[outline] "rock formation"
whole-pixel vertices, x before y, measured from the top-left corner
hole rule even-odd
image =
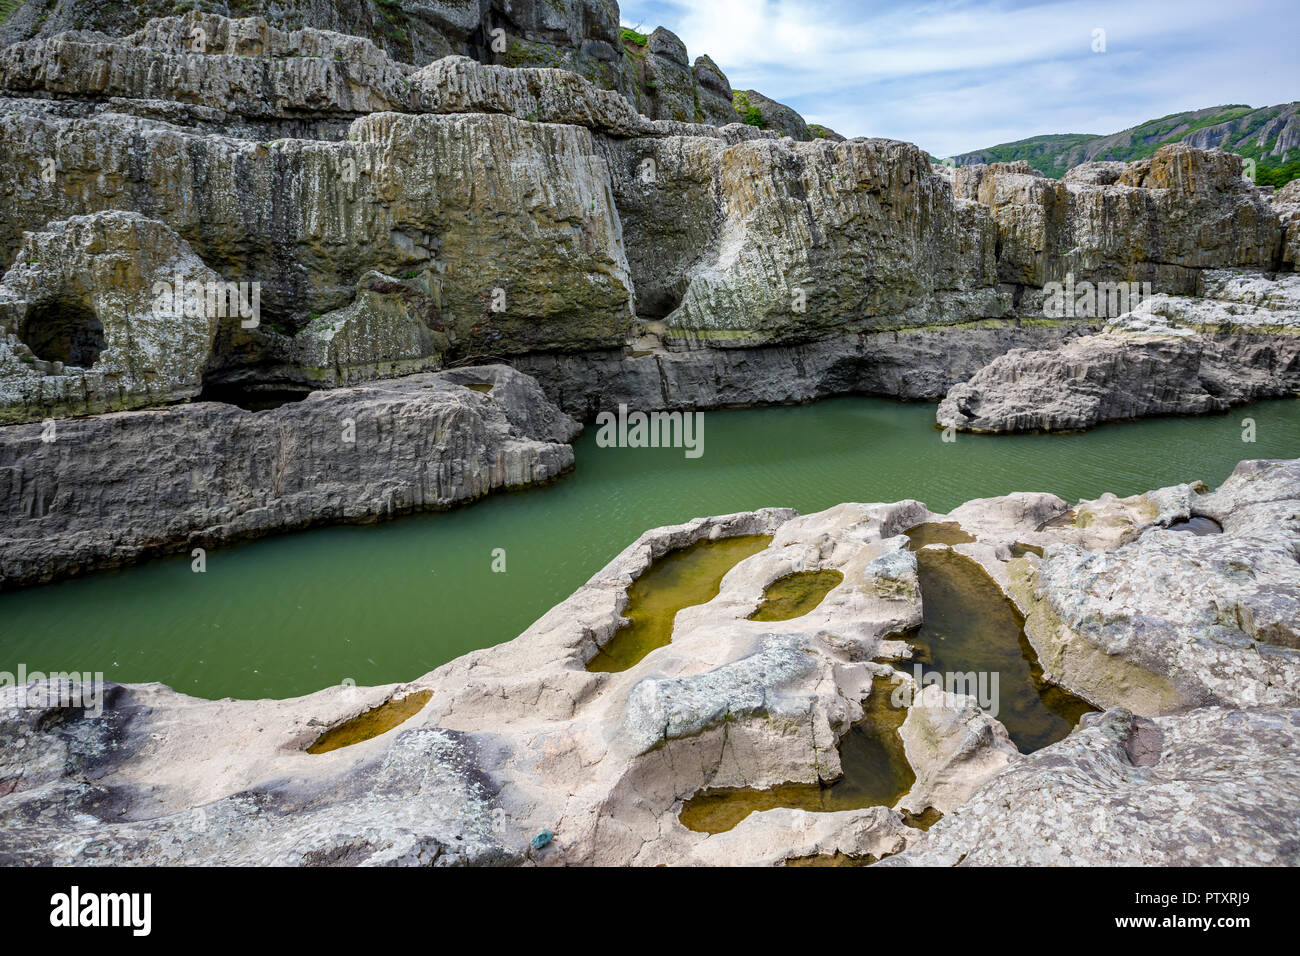
[[[1293,270],[1294,197],[1285,189],[1272,199],[1242,180],[1237,158],[1176,144],[1134,165],[1092,164],[1058,183],[1021,164],[945,169],[908,144],[813,135],[765,97],[741,91],[769,128],[740,124],[725,76],[666,30],[621,37],[620,67],[639,62],[636,83],[536,65],[528,57],[490,56],[491,25],[506,16],[505,33],[600,59],[604,13],[570,4],[552,15],[529,4],[471,9],[441,58],[431,34],[396,45],[325,2],[299,20],[231,19],[211,11],[154,19],[84,13],[91,31],[66,32],[16,16],[5,28],[13,44],[0,51],[0,162],[15,172],[0,195],[0,259],[17,269],[22,245],[77,217],[133,212],[172,232],[219,282],[257,284],[262,309],[256,327],[222,321],[201,364],[203,386],[268,390],[329,387],[483,360],[507,360],[532,374],[573,415],[627,394],[666,408],[805,399],[851,389],[935,399],[1009,349],[1055,347],[1118,316],[1078,315],[1044,321],[1045,285],[1061,280],[1151,282],[1156,293],[1199,296],[1212,269]],[[69,405],[51,367],[21,360],[32,344],[18,337],[15,363],[0,365],[3,420],[19,421],[192,398],[193,387],[126,388]],[[746,366],[751,381],[777,383],[793,364],[798,379],[788,387],[732,388],[716,372]],[[571,382],[600,367],[602,394],[577,394]],[[423,11],[435,33],[444,14]]]
[[[1295,863],[1300,795],[1291,758],[1300,722],[1300,654],[1295,645],[1300,462],[1246,462],[1212,495],[1195,484],[1069,506],[1050,494],[1021,494],[970,502],[943,517],[914,502],[842,505],[805,518],[783,509],[704,519],[648,532],[513,642],[466,655],[406,685],[364,689],[341,687],[286,701],[201,701],[158,685],[108,686],[101,711],[16,705],[72,691],[60,675],[0,694],[0,859],[7,863],[558,864],[775,864],[812,858],[930,864]],[[1028,612],[1026,634],[1043,661],[1044,677],[1102,707],[1064,739],[1026,756],[972,696],[917,683],[901,669],[912,653],[904,631],[920,622],[927,594],[903,530],[933,521],[955,521],[971,541],[949,546],[979,566]],[[772,805],[712,834],[682,825],[682,806],[703,791],[834,781],[844,770],[837,746],[870,705],[908,708],[896,732],[913,780],[894,804],[822,811]],[[620,632],[630,583],[671,550],[731,536],[770,534],[770,543],[729,570],[713,600],[677,611],[670,641],[621,672],[589,672],[585,664]],[[792,573],[817,570],[843,575],[817,606],[788,621],[751,620],[769,585]],[[418,714],[386,733],[320,754],[305,752],[327,729],[417,692],[429,694]],[[1224,533],[1197,537],[1166,527],[1191,512],[1216,515]],[[1107,606],[1115,622],[1142,622],[1103,647],[1092,624]],[[1148,586],[1174,560],[1196,564],[1198,575],[1171,571],[1160,580],[1190,582],[1182,592]],[[1060,608],[1049,627],[1042,605]]]
[[[550,481],[573,466],[572,440],[579,427],[546,401],[534,381],[506,367],[494,366],[415,376],[313,394],[302,401],[261,413],[209,402],[6,428],[0,453],[0,588],[10,588],[174,552],[328,522],[365,522],[467,502],[493,491]]]
[[[1045,350],[1012,349],[951,389],[937,410],[938,424],[963,430],[989,432],[1078,430],[1103,422],[1163,414],[1198,414],[1219,411],[1254,399],[1300,393],[1300,281],[1289,275],[1274,280],[1235,273],[1211,272],[1204,276],[1205,298],[1155,295],[1096,335],[1077,338],[1058,348]]]
[[[967,866],[1261,866],[1290,865],[1296,857],[1289,844],[1300,786],[1292,753],[1300,736],[1300,710],[1203,708],[1178,716],[1139,718],[1121,708],[1086,717],[1082,728],[1065,741],[1015,766],[929,830],[908,850],[881,865]],[[1233,754],[1227,767],[1220,755]]]

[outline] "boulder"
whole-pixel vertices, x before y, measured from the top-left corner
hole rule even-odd
[[[163,404],[198,395],[219,324],[255,322],[256,291],[240,290],[205,265],[187,243],[165,224],[133,212],[111,211],[52,222],[41,231],[24,233],[14,265],[0,282],[0,423],[22,422]]]
[[[761,119],[761,125],[764,129],[773,130],[782,135],[801,141],[806,141],[814,138],[803,118],[792,108],[773,100],[754,90],[746,90],[736,93],[735,107],[743,116],[750,109],[756,109]]]
[[[1245,401],[1300,393],[1300,278],[1282,274],[1275,279],[1224,272],[1210,272],[1204,277],[1204,298],[1155,295],[1096,334],[1071,340],[1059,348],[1045,351],[1011,350],[976,373],[970,380],[953,386],[936,412],[939,425],[969,431],[995,432],[1079,430],[1104,422],[1164,414],[1198,414],[1221,411]]]

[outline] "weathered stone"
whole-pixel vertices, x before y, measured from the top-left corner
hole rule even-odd
[[[839,144],[760,140],[728,145],[717,140],[632,139],[611,147],[610,163],[641,315],[666,316],[666,335],[679,344],[736,347],[813,338],[828,333],[926,324],[940,314],[955,322],[1003,315],[1007,305],[993,288],[995,236],[987,211],[976,203],[957,202],[915,147],[887,140],[859,140]],[[650,159],[653,176],[641,175]]]
[[[450,54],[468,54],[484,62],[498,62],[508,66],[559,67],[578,73],[606,88],[616,88],[621,78],[618,44],[619,25],[617,5],[599,0],[423,0],[418,4],[398,4],[375,0],[304,0],[286,11],[275,10],[268,16],[294,29],[283,31],[300,37],[319,30],[369,39],[391,59],[420,66]],[[0,46],[75,30],[97,31],[117,38],[137,33],[194,43],[191,30],[169,25],[182,20],[170,0],[143,0],[129,4],[103,4],[90,0],[27,0],[0,27]],[[232,11],[227,4],[202,0],[199,11],[186,17],[201,18],[200,24],[214,22]]]
[[[1222,487],[1208,495],[1189,487],[1177,495],[1145,495],[1130,529],[1116,543],[1113,536],[1093,537],[1092,525],[1107,526],[1105,515],[1126,503],[1112,500],[1080,504],[1073,524],[1081,529],[1078,543],[1053,545],[1048,542],[1069,540],[1070,528],[1052,529],[1022,539],[1047,547],[1037,567],[1026,567],[1012,589],[1027,616],[1026,631],[1053,679],[1100,705],[1125,707],[1145,715],[1163,714],[1182,707],[1213,705],[1245,707],[1300,705],[1300,499],[1300,462],[1242,462]],[[1210,517],[1223,528],[1220,534],[1197,535],[1166,530],[1165,526],[1190,515]]]
[[[240,307],[253,304],[250,294],[233,293],[194,253],[188,244],[166,225],[131,212],[106,212],[50,223],[43,231],[25,234],[15,263],[0,283],[0,413],[0,424],[162,404],[193,397],[199,393],[219,322],[240,323]]]
[[[631,291],[616,212],[609,198],[608,172],[586,129],[521,121],[502,115],[411,115],[376,113],[355,122],[350,142],[322,143],[295,140],[266,144],[189,133],[167,124],[119,116],[69,120],[12,113],[0,117],[0,160],[17,174],[4,188],[0,243],[12,249],[21,233],[53,219],[113,208],[145,208],[172,227],[225,279],[260,281],[264,322],[283,331],[296,332],[313,316],[349,305],[361,275],[370,270],[426,282],[459,355],[609,346],[623,342],[631,315]],[[47,158],[55,163],[56,183],[41,180]]]
[[[801,141],[806,141],[814,138],[803,118],[792,108],[769,98],[754,90],[739,91],[742,98],[741,103],[744,107],[757,109],[761,117],[763,128],[776,131],[782,135]]]
[[[1232,866],[1295,865],[1299,860],[1295,809],[1300,802],[1300,770],[1293,755],[1300,738],[1300,710],[1270,708],[1246,710],[1206,707],[1183,715],[1145,719],[1121,709],[1084,717],[1084,727],[1065,740],[1016,764],[989,782],[964,805],[949,813],[906,851],[884,862],[885,866]]]
[[[1011,746],[1004,728],[967,698],[916,683],[875,660],[907,649],[890,635],[920,623],[923,593],[902,531],[921,522],[956,518],[977,540],[958,547],[1013,596],[1034,559],[1009,557],[1006,543],[1024,538],[1049,542],[1044,567],[1081,549],[1130,562],[1133,544],[1121,544],[1104,520],[1084,526],[1061,523],[1066,504],[1050,495],[1019,495],[971,502],[945,517],[915,502],[840,506],[805,518],[779,509],[704,519],[647,532],[576,592],[509,644],[474,652],[406,685],[366,689],[339,687],[288,701],[199,701],[155,685],[107,688],[101,712],[31,705],[67,676],[0,691],[1,856],[8,863],[231,863],[775,864],[816,855],[922,863],[1291,863],[1300,786],[1286,753],[1300,719],[1263,698],[1292,692],[1296,675],[1276,674],[1254,710],[1210,709],[1146,719],[1119,709],[1086,718],[1074,734],[1025,758]],[[1225,534],[1201,538],[1155,529],[1140,537],[1197,540],[1214,564],[1194,595],[1132,590],[1135,614],[1175,629],[1231,589],[1251,608],[1270,588],[1275,609],[1295,622],[1295,511],[1300,463],[1247,463],[1213,496],[1186,485],[1123,502],[1093,502],[1140,527],[1203,507],[1224,521]],[[899,733],[917,781],[896,805],[818,813],[782,808],[754,812],[729,831],[712,835],[686,829],[677,818],[685,799],[704,789],[834,780],[842,770],[835,743],[857,719],[883,676],[913,700]],[[671,641],[620,673],[589,673],[583,665],[619,630],[630,584],[664,554],[704,539],[771,534],[771,545],[730,569],[712,601],[677,612]],[[385,701],[416,692],[432,694],[420,712],[395,731],[325,754],[303,753],[322,731]],[[837,569],[844,580],[798,619],[776,622],[748,620],[770,584],[793,571]],[[1045,658],[1045,675],[1069,688],[1084,674],[1068,665],[1086,650],[1077,642],[1066,656]],[[1231,676],[1244,688],[1256,680],[1243,647]],[[906,823],[930,807],[944,815],[928,832]],[[546,849],[530,849],[527,841],[544,828],[556,834]],[[1189,660],[1163,658],[1175,686]],[[1092,586],[1075,577],[1059,589],[1085,593]],[[1052,652],[1030,616],[1030,640]],[[483,368],[445,376],[498,374]],[[1236,566],[1256,569],[1250,585]]]
[[[1012,350],[994,360],[967,382],[954,385],[935,414],[940,425],[971,431],[993,432],[1084,429],[1102,422],[1162,414],[1197,414],[1220,411],[1251,400],[1300,393],[1300,278],[1280,275],[1276,280],[1225,273],[1208,273],[1204,281],[1205,298],[1153,296],[1098,334],[1076,339],[1053,351]]]
[[[152,556],[330,522],[366,522],[468,502],[489,492],[552,480],[572,468],[575,424],[546,401],[534,382],[505,366],[412,377],[313,394],[305,400],[265,412],[248,412],[227,404],[201,403],[154,411],[118,413],[59,422],[51,440],[41,424],[0,428],[0,587],[8,588],[136,561]],[[459,384],[473,379],[494,386],[486,395]]]
[[[1153,159],[1130,164],[1121,172],[1109,166],[1103,173],[1091,167],[1061,181],[1048,179],[1023,163],[958,168],[955,192],[990,206],[999,231],[999,276],[1002,281],[1037,287],[1072,276],[1079,280],[1152,282],[1157,293],[1196,294],[1199,270],[1230,267],[1272,269],[1281,235],[1277,215],[1263,195],[1241,176],[1241,157],[1177,144],[1160,148]]]
[[[198,701],[156,685],[108,688],[102,714],[18,709],[18,690],[0,695],[0,778],[12,785],[0,804],[0,854],[7,863],[94,863],[105,845],[116,862],[258,862],[300,864],[531,862],[539,864],[780,863],[789,858],[824,853],[880,856],[899,851],[919,836],[898,808],[879,806],[824,814],[777,809],[754,814],[726,835],[689,831],[677,819],[684,798],[704,787],[834,779],[841,771],[835,741],[863,715],[862,703],[891,669],[868,661],[884,635],[920,619],[914,563],[898,530],[928,516],[919,503],[845,505],[806,518],[775,510],[705,519],[649,532],[513,642],[465,656],[405,686],[372,689],[334,688],[290,701]],[[671,642],[625,672],[592,674],[582,666],[618,628],[629,582],[669,551],[707,538],[772,533],[772,545],[731,569],[712,602],[680,611]],[[913,720],[925,723],[927,746],[907,749],[937,799],[960,802],[1013,758],[1003,732],[971,731],[991,719],[969,712],[967,699],[931,700]],[[845,580],[805,617],[775,624],[746,619],[770,583],[796,569],[838,568]],[[302,752],[323,730],[386,700],[418,691],[432,692],[422,711],[393,732],[318,756]],[[911,589],[880,588],[876,576],[884,571],[910,579]],[[530,851],[527,841],[544,828],[557,834],[547,849]]]
[[[736,123],[739,118],[733,105],[733,92],[726,76],[708,55],[696,57],[693,67],[698,103],[697,113],[701,122],[720,127]]]

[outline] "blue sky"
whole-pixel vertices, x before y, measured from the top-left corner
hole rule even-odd
[[[661,24],[682,37],[692,58],[707,52],[738,89],[755,89],[848,136],[880,136],[912,141],[940,157],[1035,135],[1062,132],[1110,133],[1177,111],[1233,103],[1261,106],[1300,100],[1300,22],[1296,0],[1002,0],[936,0],[932,2],[870,2],[862,0],[621,0],[622,23],[647,31]],[[1093,52],[1095,30],[1104,30],[1105,52]]]

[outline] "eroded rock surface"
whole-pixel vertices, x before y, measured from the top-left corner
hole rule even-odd
[[[203,375],[221,319],[212,304],[221,296],[224,321],[240,322],[241,296],[230,294],[217,275],[198,258],[188,244],[166,225],[134,213],[108,212],[51,223],[44,231],[26,234],[15,262],[0,284],[0,424],[161,404],[196,397],[202,386]]]
[[[8,863],[173,862],[319,864],[779,864],[816,858],[925,864],[1294,863],[1300,790],[1294,759],[1296,674],[1252,671],[1251,658],[1295,656],[1274,620],[1295,622],[1298,462],[1245,462],[1217,493],[1186,484],[1122,500],[1110,496],[1072,508],[1055,496],[1029,493],[969,502],[948,515],[934,515],[919,503],[845,504],[806,518],[781,509],[702,519],[648,532],[513,642],[468,654],[406,685],[365,689],[340,686],[290,701],[199,701],[157,685],[108,687],[102,714],[42,705],[17,710],[19,688],[0,696],[0,853]],[[920,622],[924,595],[904,529],[936,520],[958,523],[970,541],[949,546],[979,564],[1029,614],[1028,635],[1043,658],[1045,677],[1111,710],[1086,717],[1073,733],[1027,757],[1016,750],[1001,723],[959,692],[919,686],[901,667],[911,652],[899,635]],[[895,805],[819,812],[787,807],[756,810],[722,833],[691,831],[677,818],[685,800],[706,789],[834,781],[842,769],[837,747],[883,679],[908,709],[898,732],[915,781]],[[1112,675],[1136,666],[1176,689],[1194,675],[1222,673],[1212,706],[1190,711],[1183,697],[1153,698],[1148,716],[1135,716],[1120,703],[1125,681],[1095,681],[1071,664],[1088,653],[1086,632],[1046,634],[1036,623],[1035,600],[1109,601],[1112,583],[1159,546],[1161,562],[1199,561],[1192,591],[1122,590],[1125,618],[1143,623],[1125,648],[1111,649]],[[770,534],[770,545],[731,567],[713,600],[677,611],[671,640],[621,672],[590,672],[585,665],[619,629],[629,584],[663,555],[707,538]],[[417,715],[380,736],[314,756],[305,750],[323,731],[389,700],[425,690],[430,700]],[[794,572],[836,570],[844,579],[802,617],[776,622],[749,619],[770,584]],[[1229,597],[1256,616],[1256,635],[1249,645],[1224,632],[1206,633],[1200,617]],[[1216,516],[1225,532],[1200,538],[1164,528],[1195,510]],[[1061,575],[1057,569],[1106,560],[1117,571]],[[1037,544],[1045,555],[1012,553],[1015,543]],[[544,829],[555,837],[539,849],[528,843]],[[49,688],[35,683],[22,690],[39,701]],[[1168,645],[1207,648],[1169,655]]]
[[[1013,349],[952,388],[936,412],[938,424],[976,432],[1056,431],[1086,429],[1102,422],[1165,414],[1198,414],[1221,411],[1252,400],[1300,393],[1300,278],[1284,274],[1273,279],[1237,273],[1215,272],[1206,275],[1204,298],[1159,295],[1143,300],[1137,308],[1108,325],[1100,334],[1073,339],[1059,348],[1044,350]]]
[[[1177,716],[1141,718],[1121,708],[1089,716],[1071,737],[1005,771],[962,806],[948,814],[909,849],[883,865],[954,866],[1224,866],[1295,865],[1300,858],[1294,817],[1300,798],[1300,770],[1294,751],[1300,740],[1300,711],[1293,709],[1238,710],[1208,707]]]
[[[43,425],[9,426],[0,436],[0,585],[7,588],[136,561],[146,557],[323,523],[371,521],[463,503],[494,491],[553,480],[572,468],[576,424],[547,402],[534,382],[507,367],[493,366],[390,380],[359,387],[320,392],[273,410],[252,413],[232,405],[203,402],[161,410],[116,413]],[[487,394],[466,387],[470,382],[492,385]]]

